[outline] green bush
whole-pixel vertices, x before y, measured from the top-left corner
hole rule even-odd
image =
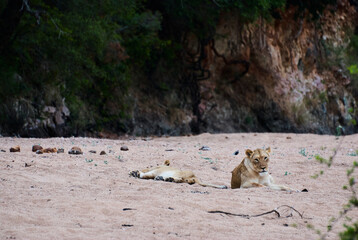
[[[107,122],[102,119],[115,119],[123,114],[125,107],[123,99],[127,92],[130,82],[132,69],[138,66],[144,67],[151,59],[153,52],[163,45],[157,34],[160,29],[161,15],[147,10],[143,7],[143,1],[139,0],[125,1],[105,0],[107,1],[81,0],[53,1],[36,0],[29,2],[31,11],[25,11],[22,16],[12,37],[11,45],[4,49],[0,58],[0,101],[12,97],[24,97],[33,101],[36,95],[40,102],[46,98],[46,89],[51,88],[57,89],[69,104],[72,113],[73,122],[87,122],[82,119],[84,109],[91,109],[91,115],[86,117],[92,118],[97,122]],[[115,102],[116,111],[108,111],[109,102]],[[33,11],[40,12],[40,18],[34,18]],[[54,104],[50,101],[42,104]],[[84,102],[87,108],[81,108]]]
[[[341,240],[358,240],[358,222],[357,222],[352,225],[353,226],[345,225],[344,226],[346,230],[345,231],[340,233],[339,235]]]

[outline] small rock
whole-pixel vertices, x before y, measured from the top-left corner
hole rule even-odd
[[[70,151],[67,153],[77,155],[83,154],[82,150],[78,147],[72,147]]]
[[[133,227],[135,225],[129,224],[122,224],[122,227]]]
[[[105,151],[101,151],[100,154],[101,155],[106,155],[106,152]]]
[[[44,148],[42,146],[38,145],[33,145],[32,150],[32,152],[38,152],[36,151],[41,150]]]
[[[150,141],[154,138],[148,137],[144,138],[141,139],[144,141]]]
[[[56,153],[57,151],[57,149],[55,148],[48,148],[40,150],[44,153]]]
[[[57,149],[55,148],[47,148],[45,149],[40,149],[36,151],[36,154],[51,153],[56,153],[57,151]]]
[[[57,153],[64,153],[64,149],[63,148],[59,148],[57,151]]]
[[[174,151],[174,149],[167,149],[164,151]]]
[[[42,150],[38,150],[37,149],[36,154],[43,154]]]
[[[25,167],[30,167],[32,165],[30,164],[25,163]]]
[[[10,152],[20,152],[20,146],[16,146],[11,148],[10,147]]]
[[[123,146],[119,149],[122,151],[128,151],[130,149],[126,146]]]
[[[210,147],[206,146],[202,146],[199,150],[206,151],[210,151]]]
[[[45,106],[43,110],[43,112],[47,112],[51,114],[54,114],[56,112],[56,108],[52,106]]]
[[[62,111],[56,111],[54,119],[57,126],[58,125],[62,125],[66,122],[65,121],[63,117]]]
[[[288,136],[287,135],[286,139],[292,139],[292,137]]]
[[[233,155],[238,155],[239,154],[239,150],[238,150],[234,152]]]
[[[286,224],[283,224],[283,226],[288,227],[290,225]]]
[[[131,208],[123,208],[122,210],[124,211],[135,210],[137,209]]]
[[[302,192],[308,192],[308,190],[306,188],[301,191]]]
[[[208,191],[204,191],[204,192],[196,190],[194,192],[192,189],[191,193],[195,193],[204,194],[209,194],[209,192]]]
[[[95,154],[96,154],[96,151],[95,150],[91,150],[88,152]]]
[[[1,149],[1,152],[6,152],[6,150]]]

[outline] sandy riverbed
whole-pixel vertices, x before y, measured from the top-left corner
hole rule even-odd
[[[60,138],[42,139],[0,138],[0,149],[7,151],[0,153],[0,239],[292,239],[316,239],[320,237],[306,225],[309,224],[325,233],[330,219],[338,216],[343,204],[347,202],[351,193],[341,187],[347,183],[346,171],[358,157],[354,156],[358,146],[358,135],[346,136],[342,141],[333,136],[306,134],[247,133],[249,134],[203,134],[196,136],[184,137],[120,139],[116,140],[85,138]],[[307,188],[309,192],[291,193],[271,190],[267,188],[247,189],[219,189],[207,188],[196,185],[180,184],[158,181],[137,179],[129,176],[129,171],[157,165],[169,159],[172,165],[182,169],[191,169],[202,181],[230,186],[231,171],[243,160],[245,149],[263,148],[270,146],[272,151],[270,172],[278,183],[297,189]],[[270,211],[282,205],[289,205],[304,215],[302,219],[295,211],[291,217],[278,217],[274,213],[249,219],[217,213],[208,213],[208,211],[224,211],[236,214],[254,215]],[[46,147],[64,148],[66,153],[35,154],[31,150],[36,143]],[[335,147],[338,151],[331,168],[317,162],[314,156],[318,154],[326,158],[332,155]],[[343,220],[339,220],[327,239],[338,239],[337,232],[342,231]],[[68,150],[74,146],[79,146],[83,151],[84,155],[68,155]],[[20,153],[10,153],[9,148],[18,145],[22,148]],[[358,221],[358,210],[348,213],[354,220]],[[310,177],[324,170],[323,175],[315,179]],[[210,147],[209,151],[198,150],[204,145]],[[281,207],[278,211],[284,216],[288,213]],[[119,150],[124,145],[128,147],[129,151]],[[98,155],[103,149],[108,155]],[[237,155],[232,154],[237,150],[241,152]],[[98,153],[89,153],[93,149]]]

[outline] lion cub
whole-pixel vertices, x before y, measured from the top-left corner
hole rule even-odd
[[[163,165],[145,169],[140,171],[132,171],[128,174],[131,176],[143,179],[150,179],[159,180],[178,183],[185,183],[192,184],[196,183],[202,186],[206,187],[210,187],[222,189],[226,189],[228,187],[224,185],[217,185],[205,183],[203,183],[196,177],[192,171],[183,171],[169,166],[171,161],[167,160],[166,160]]]
[[[268,172],[268,166],[271,149],[267,148],[268,149],[257,149],[253,151],[248,149],[246,151],[246,157],[242,161],[232,172],[231,187],[232,189],[239,188],[262,187],[266,186],[272,189],[276,190],[293,191],[297,191],[288,187],[281,185],[274,184],[273,178]]]

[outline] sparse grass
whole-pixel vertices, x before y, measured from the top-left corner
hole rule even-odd
[[[306,157],[307,156],[306,149],[305,148],[301,148],[299,152],[301,155]]]

